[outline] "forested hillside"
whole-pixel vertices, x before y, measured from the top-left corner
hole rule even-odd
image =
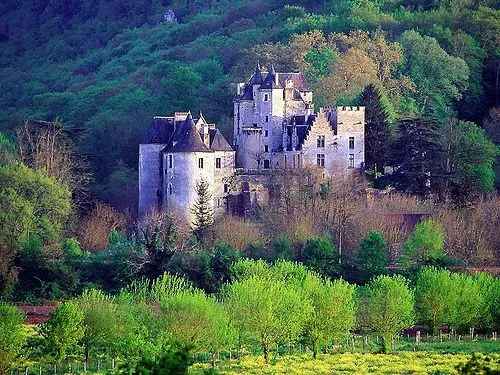
[[[88,158],[95,183],[92,190],[98,198],[115,204],[124,185],[135,184],[138,142],[153,115],[167,115],[180,110],[202,111],[208,120],[218,122],[228,136],[231,128],[234,82],[247,79],[257,62],[267,68],[273,62],[277,69],[300,69],[306,72],[315,90],[317,105],[359,104],[360,94],[366,85],[372,83],[380,87],[391,120],[415,117],[437,118],[442,134],[454,118],[472,121],[486,128],[487,134],[498,142],[499,111],[491,110],[499,100],[500,13],[498,1],[490,0],[290,0],[211,0],[125,0],[121,1],[85,0],[5,0],[0,5],[0,130],[11,136],[24,119],[51,120],[59,118],[76,141],[78,154]],[[165,16],[169,8],[174,11],[177,21],[168,23]]]

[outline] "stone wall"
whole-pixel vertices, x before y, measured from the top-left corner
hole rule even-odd
[[[162,201],[162,183],[161,150],[166,146],[162,144],[141,144],[139,147],[139,200],[138,213],[140,218],[150,210],[159,208]]]

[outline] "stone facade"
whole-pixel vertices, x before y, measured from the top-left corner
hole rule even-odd
[[[194,120],[188,112],[178,112],[172,117],[155,117],[139,147],[139,217],[151,209],[164,207],[183,216],[191,224],[194,220],[191,210],[197,199],[196,184],[202,179],[209,183],[215,216],[228,212],[246,214],[256,206],[266,204],[270,195],[270,175],[278,173],[293,173],[294,169],[313,167],[319,168],[325,177],[341,178],[352,171],[364,169],[364,150],[365,118],[364,107],[343,107],[321,108],[315,114],[312,92],[304,76],[297,72],[288,73],[263,72],[258,67],[248,82],[238,84],[237,96],[234,102],[234,119],[233,148],[229,145],[215,125],[207,122],[201,114]]]
[[[237,167],[247,170],[276,169],[291,169],[315,166],[322,168],[330,175],[347,172],[352,169],[361,169],[364,165],[364,107],[339,107],[320,109],[317,114],[313,111],[313,95],[305,78],[301,73],[276,73],[273,68],[268,72],[261,72],[258,67],[254,74],[247,83],[238,83],[238,92],[234,104],[234,128],[233,145],[237,152]]]
[[[192,210],[197,199],[196,184],[202,180],[207,181],[212,199],[212,206],[216,216],[226,211],[227,199],[230,192],[230,180],[235,172],[235,153],[214,124],[208,124],[201,114],[198,119],[193,119],[189,113],[177,113],[172,117],[155,117],[140,145],[139,172],[139,217],[144,216],[150,209],[165,208],[183,218],[189,223],[193,223],[195,219]]]

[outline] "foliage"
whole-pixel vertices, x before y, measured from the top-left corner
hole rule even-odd
[[[307,300],[302,297],[300,293],[286,283],[282,278],[274,276],[268,270],[258,271],[246,277],[224,287],[224,298],[232,323],[237,330],[240,336],[246,337],[255,342],[262,348],[265,362],[269,361],[269,351],[271,344],[279,342],[289,343],[294,341],[300,334],[305,320],[311,312],[311,307]]]
[[[157,375],[161,374],[182,375],[187,374],[189,366],[192,362],[190,354],[191,348],[188,346],[180,347],[172,347],[167,349],[160,357],[153,360],[144,358],[139,361],[133,368],[126,367],[119,369],[119,374],[142,375]]]
[[[68,353],[84,335],[84,330],[83,321],[84,317],[83,312],[79,309],[77,305],[71,302],[66,302],[57,306],[47,321],[40,326],[40,334],[43,338],[43,342],[44,350],[48,357],[56,363],[60,362],[66,357]]]
[[[500,148],[496,145],[485,136],[485,131],[472,122],[459,121],[456,125],[455,135],[455,139],[450,146],[454,154],[450,156],[451,173],[453,174],[451,184],[452,196],[459,201],[467,201],[478,196],[478,195],[492,191],[495,179],[495,172],[493,168],[493,164],[495,160],[500,154]]]
[[[378,178],[377,174],[381,172],[385,164],[385,159],[393,136],[389,121],[390,115],[390,111],[382,93],[375,85],[371,84],[366,86],[361,95],[359,104],[365,107],[365,162],[367,169],[373,170],[373,177]]]
[[[405,261],[409,261],[416,262],[420,264],[432,264],[445,256],[443,250],[445,242],[445,234],[444,230],[440,224],[431,219],[426,219],[416,225],[413,232],[408,238],[403,245],[403,249]]]
[[[355,287],[340,279],[333,282],[328,279],[324,280],[311,273],[308,273],[303,283],[303,292],[311,304],[313,310],[307,318],[304,325],[304,335],[306,342],[310,343],[313,351],[313,358],[317,357],[318,350],[322,347],[329,344],[333,338],[335,340],[340,340],[348,336],[350,330],[354,327],[356,319],[355,296]]]
[[[302,255],[302,260],[305,266],[306,266],[312,270],[326,276],[333,277],[338,274],[339,260],[338,262],[339,257],[338,252],[330,237],[328,236],[310,238],[306,243]]]
[[[388,265],[387,244],[382,234],[376,231],[370,231],[361,241],[357,256],[357,263],[362,272],[363,276],[368,279],[374,276],[384,273]]]
[[[26,315],[20,310],[15,307],[0,303],[0,336],[3,340],[0,340],[0,374],[5,375],[13,364],[20,358],[23,352],[23,348],[26,342],[27,337],[23,327],[23,323]]]
[[[83,323],[84,334],[80,340],[84,349],[85,360],[88,362],[91,349],[101,353],[113,347],[118,339],[117,335],[116,318],[117,310],[116,305],[112,298],[97,290],[93,289],[85,291],[82,295],[76,302],[78,307],[83,312]]]
[[[466,363],[462,365],[458,365],[456,368],[459,374],[465,375],[474,374],[494,375],[499,373],[498,366],[498,361],[496,361],[492,358],[475,353]]]
[[[197,196],[195,203],[192,208],[191,212],[194,216],[194,222],[192,223],[196,230],[197,235],[200,240],[203,240],[207,229],[213,224],[213,218],[214,214],[212,206],[212,195],[209,189],[209,184],[206,180],[202,179],[199,181],[197,181],[195,189]]]
[[[359,307],[359,319],[361,327],[374,334],[381,336],[381,351],[385,353],[391,350],[392,343],[392,338],[400,331],[413,325],[414,319],[414,298],[412,290],[410,290],[406,279],[399,275],[391,277],[383,275],[377,277],[366,287],[361,292]]]
[[[416,309],[419,321],[425,324],[429,325],[432,333],[436,333],[438,328],[444,325],[450,324],[455,314],[455,302],[458,297],[459,290],[455,286],[450,272],[446,270],[441,270],[430,267],[425,267],[420,272],[417,279],[415,289]]]
[[[405,192],[418,195],[424,197],[432,191],[438,190],[442,179],[442,171],[440,165],[442,149],[440,141],[440,136],[436,122],[432,120],[416,119],[408,119],[399,122],[399,136],[393,143],[389,152],[388,158],[389,164],[395,169],[389,179],[390,183],[399,190]]]

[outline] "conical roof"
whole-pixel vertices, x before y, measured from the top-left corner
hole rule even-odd
[[[179,131],[179,141],[167,151],[170,152],[214,152],[204,144],[194,122],[190,113],[189,113],[182,127]]]
[[[261,84],[263,83],[263,78],[261,70],[259,65],[257,65],[256,68],[255,72],[251,79],[248,85]]]

